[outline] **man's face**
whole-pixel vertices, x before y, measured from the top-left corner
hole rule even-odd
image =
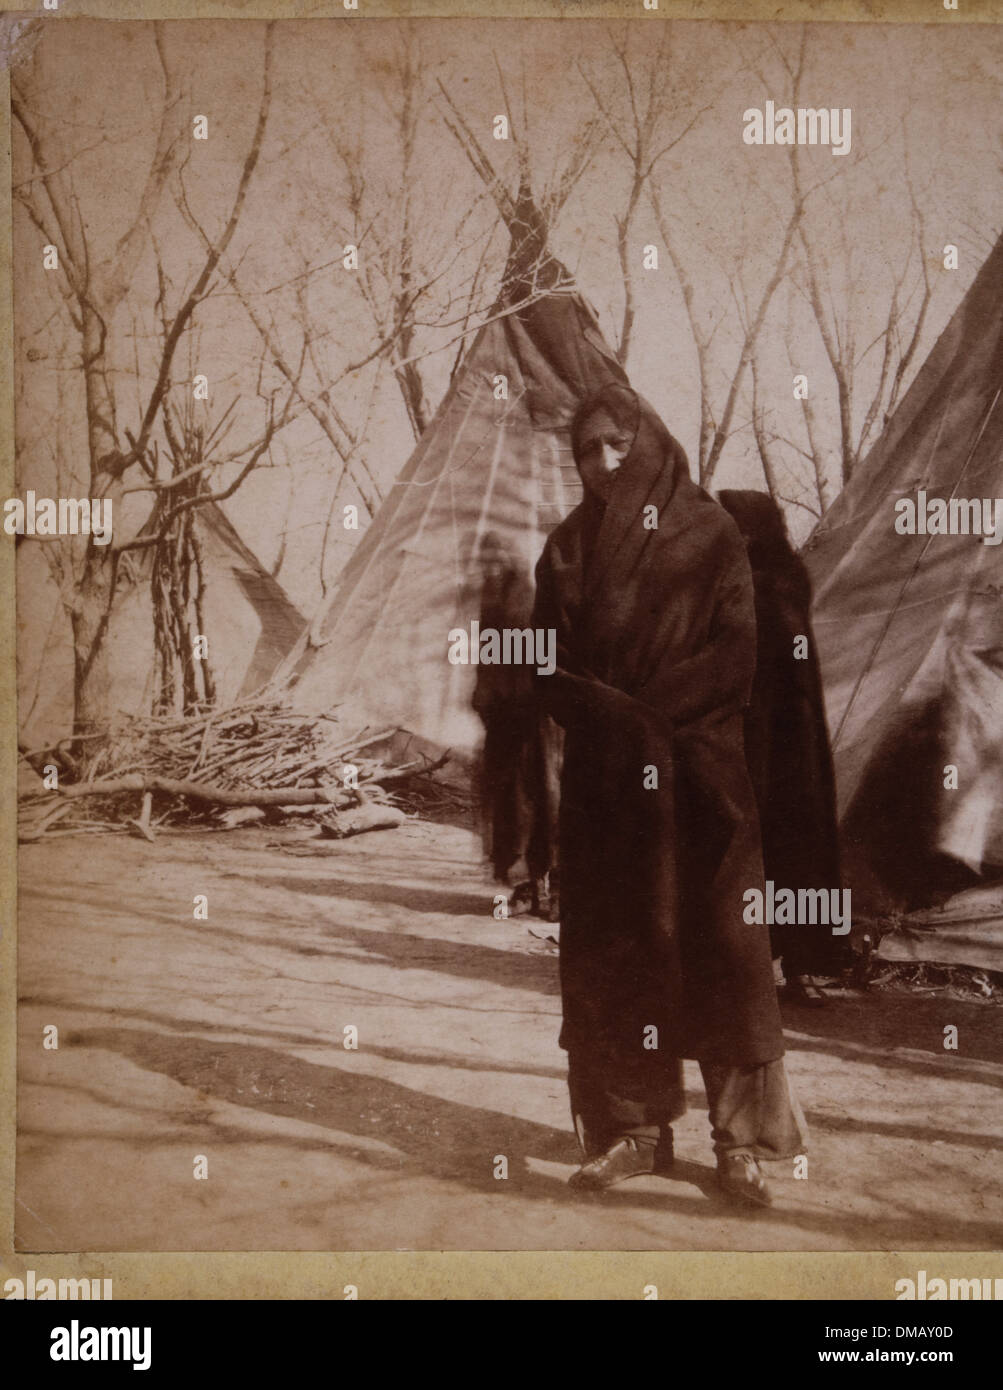
[[[585,488],[605,503],[609,498],[616,475],[631,447],[631,437],[606,411],[598,410],[584,421],[579,433],[576,461]]]

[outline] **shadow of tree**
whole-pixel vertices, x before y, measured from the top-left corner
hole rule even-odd
[[[824,1010],[783,1007],[783,1018],[792,1046],[799,1050],[827,1052],[851,1060],[866,1061],[891,1069],[969,1080],[996,1087],[1003,1085],[1003,1030],[1000,1026],[1000,1011],[996,1006],[942,997],[872,993],[861,996],[836,996]],[[952,1024],[958,1028],[958,1051],[944,1049],[944,1027]]]
[[[298,876],[270,877],[259,874],[256,879],[262,886],[317,896],[360,901],[372,904],[388,904],[415,912],[476,917],[492,918],[495,894],[506,890],[492,885],[473,893],[467,885],[459,886],[418,887],[410,883],[377,882],[333,877],[310,879]]]
[[[482,1106],[474,1106],[434,1096],[351,1068],[350,1062],[327,1066],[263,1047],[188,1036],[169,1036],[126,1027],[75,1030],[69,1045],[108,1050],[218,1101],[335,1130],[331,1149],[378,1169],[404,1172],[416,1170],[483,1195],[518,1194],[523,1199],[571,1202],[564,1175],[550,1175],[531,1166],[533,1160],[572,1166],[579,1160],[572,1133]],[[845,1208],[822,1208],[812,1205],[772,1213],[785,1226],[813,1231],[831,1244],[879,1249],[995,1248],[1003,1237],[1002,1224],[972,1221],[924,1206],[870,1217]],[[677,1190],[682,1183],[713,1199],[705,1209],[711,1219],[756,1223],[768,1219],[767,1212],[739,1211],[725,1205],[714,1190],[712,1168],[680,1161],[669,1180],[658,1180],[659,1191],[641,1190],[628,1184],[584,1201],[678,1216],[694,1216],[693,1197]],[[493,1176],[496,1155],[507,1156],[509,1179],[502,1185]],[[229,1125],[225,1128],[235,1144],[253,1142],[253,1137]],[[764,1248],[761,1241],[735,1245],[726,1234],[720,1248]],[[395,1150],[351,1147],[351,1136]],[[454,1248],[469,1248],[469,1236],[458,1230]],[[295,1147],[300,1139],[283,1135],[280,1142]]]
[[[276,934],[268,935],[258,932],[252,935],[214,923],[212,930],[213,940],[242,944],[267,945],[308,957],[324,956],[360,964],[359,950],[364,951],[367,964],[390,965],[399,970],[429,970],[467,980],[482,980],[499,986],[531,990],[550,997],[559,995],[558,960],[554,952],[504,949],[475,942],[413,934],[403,930],[355,927],[327,916],[309,939],[275,914]],[[358,949],[353,952],[339,950],[337,941]],[[265,921],[265,915],[257,911],[255,922]]]
[[[175,1033],[232,1034],[236,1032],[275,1044],[296,1047],[330,1046],[331,1038],[321,1038],[315,1033],[292,1032],[279,1028],[256,1028],[245,1023],[218,1023],[146,1009],[115,1008],[116,1019],[135,1019]],[[473,1055],[447,1051],[409,1051],[367,1042],[365,1054],[417,1066],[451,1067],[471,1071],[541,1077],[565,1082],[566,1069],[526,1063],[511,1063],[500,1059],[479,1058]],[[87,1006],[59,995],[25,995],[20,1002],[35,1006],[106,1015],[107,1010],[98,1006]],[[84,1035],[78,1028],[64,1033],[64,1042],[80,1043]]]

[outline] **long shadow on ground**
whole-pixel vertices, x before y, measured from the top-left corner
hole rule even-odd
[[[406,1174],[419,1172],[450,1181],[482,1195],[570,1201],[563,1178],[540,1172],[527,1165],[533,1159],[573,1165],[577,1157],[571,1133],[484,1107],[454,1102],[351,1069],[351,1062],[327,1066],[259,1046],[192,1037],[171,1036],[128,1028],[99,1028],[74,1031],[67,1045],[106,1049],[126,1057],[137,1066],[165,1075],[206,1097],[268,1114],[279,1115],[391,1147],[396,1153],[354,1147],[341,1136],[331,1146],[357,1162]],[[781,1224],[808,1230],[837,1244],[871,1248],[994,1248],[1003,1238],[1003,1225],[951,1217],[926,1206],[877,1216],[808,1207],[773,1214]],[[664,1194],[621,1187],[597,1199],[602,1205],[692,1217],[696,1211],[693,1195],[679,1193],[680,1181],[664,1182]],[[712,1170],[682,1163],[675,1177],[705,1190]],[[498,1153],[509,1159],[509,1180],[503,1185],[495,1180],[493,1164]],[[763,1248],[755,1236],[755,1222],[767,1214],[752,1213],[746,1249]],[[709,1218],[721,1219],[722,1207],[715,1198],[705,1207]],[[456,1248],[469,1247],[469,1238],[457,1232]],[[284,1136],[282,1142],[294,1148],[299,1140]],[[254,1142],[246,1134],[233,1142]],[[729,1210],[728,1219],[741,1219]]]
[[[998,1006],[944,997],[875,992],[834,997],[825,1009],[783,1006],[784,1026],[797,1034],[792,1044],[799,1050],[828,1052],[851,1059],[873,1060],[885,1067],[979,1081],[991,1086],[1003,1086],[1003,1070],[996,1074],[983,1064],[989,1063],[1003,1068],[1003,1013]],[[957,1027],[957,1049],[944,1049],[946,1025]]]
[[[391,883],[329,877],[314,880],[292,875],[272,877],[258,873],[255,878],[262,886],[327,898],[356,900],[371,904],[387,904],[414,912],[492,918],[495,893],[504,891],[491,885],[478,892],[471,892],[469,888],[446,885],[434,888],[414,886],[410,883]]]

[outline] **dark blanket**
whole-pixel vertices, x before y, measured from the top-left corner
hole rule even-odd
[[[481,805],[494,873],[503,882],[520,859],[524,860],[531,879],[541,879],[556,868],[561,733],[537,701],[532,668],[525,665],[478,665],[473,702],[485,728],[480,781]],[[534,598],[532,584],[497,544],[487,557],[493,564],[483,583],[479,620],[482,632],[488,629],[525,628],[530,622]]]
[[[644,1029],[656,1025],[660,1054],[750,1067],[782,1056],[783,1045],[766,928],[743,922],[743,893],[763,883],[757,813],[743,753],[743,710],[752,682],[755,658],[754,596],[744,547],[733,521],[690,478],[684,453],[649,406],[633,397],[637,430],[606,507],[589,495],[550,536],[538,566],[534,626],[557,629],[558,670],[537,680],[545,706],[566,730],[560,809],[562,1046],[606,1064],[620,1056],[630,1065],[643,1056]],[[657,509],[657,530],[650,527],[651,505]]]
[[[759,806],[765,875],[780,888],[838,888],[841,880],[834,772],[826,723],[821,677],[810,621],[811,589],[806,567],[789,544],[780,511],[769,495],[756,491],[721,491],[720,502],[735,519],[748,550],[754,585],[757,628],[757,666],[745,722],[747,763]],[[844,963],[847,947],[826,925],[774,927],[773,952],[784,957],[785,969],[798,973],[820,973]],[[795,639],[807,637],[807,656],[795,657]]]

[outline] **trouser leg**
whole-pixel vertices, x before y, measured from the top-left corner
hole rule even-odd
[[[759,1158],[774,1159],[794,1156],[803,1152],[807,1141],[807,1132],[801,1108],[791,1090],[783,1058],[749,1068],[702,1062],[701,1068],[707,1095],[714,1150],[718,1156],[747,1153]]]
[[[629,1136],[640,1144],[655,1146],[674,1120],[686,1111],[681,1062],[677,1059],[653,1059],[649,1056],[636,1063],[569,1050],[569,1095],[575,1128],[584,1152],[590,1156],[603,1152],[619,1139]]]

